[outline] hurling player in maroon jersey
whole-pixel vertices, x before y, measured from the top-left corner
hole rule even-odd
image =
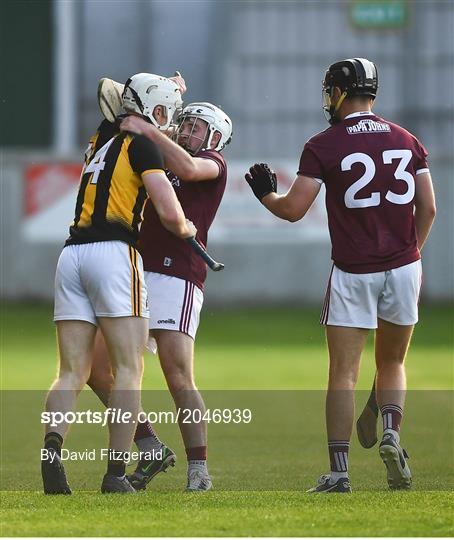
[[[355,58],[334,63],[327,69],[323,85],[324,109],[331,127],[311,138],[304,146],[296,179],[286,195],[277,195],[277,177],[266,164],[255,164],[245,176],[254,193],[266,208],[278,217],[294,222],[302,218],[315,200],[323,183],[326,189],[326,200],[333,264],[320,321],[326,326],[330,363],[326,410],[328,445],[331,473],[321,477],[317,485],[309,492],[351,492],[348,474],[348,454],[354,416],[354,390],[358,375],[361,355],[370,329],[375,330],[376,396],[382,414],[384,432],[379,452],[387,468],[388,485],[392,489],[408,489],[411,484],[411,474],[406,459],[406,454],[399,444],[399,433],[405,398],[406,382],[404,362],[414,326],[418,319],[418,301],[421,282],[420,251],[428,236],[435,214],[435,202],[431,178],[426,159],[427,151],[414,136],[401,127],[375,115],[371,110],[378,87],[377,67],[367,59]]]
[[[207,433],[206,422],[197,418],[199,411],[203,417],[205,409],[203,400],[195,385],[193,372],[194,342],[203,301],[204,282],[206,278],[206,264],[187,242],[180,241],[162,227],[153,205],[146,203],[140,236],[139,247],[143,260],[150,307],[150,351],[156,344],[162,369],[177,408],[196,412],[192,423],[179,422],[188,460],[188,478],[187,489],[191,491],[206,491],[212,486],[207,467]],[[214,219],[225,189],[227,174],[226,162],[220,152],[231,141],[232,127],[230,119],[221,109],[209,103],[193,103],[184,107],[174,136],[175,142],[148,123],[138,117],[122,120],[121,130],[143,135],[155,143],[163,154],[168,177],[188,218],[194,221],[199,241],[206,246],[208,230]],[[143,489],[154,476],[176,462],[174,452],[160,441],[149,422],[138,424],[134,440],[141,452],[162,452],[157,459],[142,459],[129,479],[135,489]],[[100,396],[108,392],[111,378],[110,364],[104,347],[100,343],[89,384]]]

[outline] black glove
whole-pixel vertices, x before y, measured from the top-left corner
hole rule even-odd
[[[255,164],[249,169],[249,173],[246,173],[245,178],[253,191],[255,196],[261,201],[267,194],[277,191],[277,178],[275,173],[271,171],[268,165],[264,163]]]

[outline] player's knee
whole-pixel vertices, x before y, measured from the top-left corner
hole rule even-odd
[[[143,373],[143,366],[142,362],[136,362],[129,364],[122,364],[116,367],[115,372],[113,379],[117,385],[122,382],[126,387],[132,385],[138,386],[141,381]]]
[[[169,389],[172,395],[178,394],[185,391],[197,390],[193,380],[191,374],[184,371],[177,370],[166,374],[166,378]]]
[[[331,387],[335,386],[336,388],[347,389],[353,389],[356,385],[358,378],[358,370],[352,367],[341,366],[337,365],[331,365],[329,372],[329,384]]]
[[[376,363],[377,369],[381,370],[401,368],[403,367],[405,359],[405,353],[401,354],[388,355],[385,357],[380,357],[376,358]]]
[[[113,375],[111,370],[101,370],[93,369],[90,374],[87,384],[92,388],[95,393],[103,392],[104,393],[109,393],[113,385],[114,379]]]
[[[68,371],[59,374],[59,381],[61,388],[78,392],[82,390],[88,379],[88,375],[86,371],[78,370]]]

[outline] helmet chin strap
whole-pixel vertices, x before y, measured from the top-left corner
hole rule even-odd
[[[334,109],[334,112],[337,112],[345,99],[347,97],[347,93],[345,90],[340,97]]]
[[[347,92],[345,91],[344,91],[339,98],[335,106],[331,105],[330,108],[331,123],[336,123],[339,121],[335,119],[335,114],[340,108],[340,107],[347,96]]]
[[[207,150],[211,149],[211,145],[212,141],[215,131],[215,129],[212,129],[210,125],[209,127],[205,144]]]

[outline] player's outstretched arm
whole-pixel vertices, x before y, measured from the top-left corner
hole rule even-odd
[[[436,213],[436,207],[435,198],[432,181],[430,173],[426,172],[417,175],[415,185],[415,212],[414,216],[418,243],[418,248],[421,250],[429,235]]]
[[[156,144],[157,144],[164,157],[166,167],[170,170],[183,181],[203,181],[215,179],[219,176],[219,167],[214,160],[208,159],[193,157],[181,147],[151,124],[136,116],[129,116],[124,119],[120,125],[120,130],[130,132],[144,136]]]
[[[300,220],[307,212],[313,203],[320,190],[320,183],[312,178],[298,175],[287,193],[282,195],[277,195],[277,178],[275,173],[265,164],[255,164],[245,176],[245,178],[255,195],[268,210],[278,217],[293,222]]]
[[[320,190],[321,184],[312,178],[301,176],[297,176],[288,192],[283,195],[272,193],[266,196],[262,200],[262,204],[276,216],[291,222],[295,222],[303,218],[315,200]]]
[[[163,172],[150,172],[142,175],[142,179],[148,194],[151,200],[163,226],[168,230],[177,236],[183,239],[196,236],[197,230],[191,221],[186,220],[184,213],[173,188]]]

